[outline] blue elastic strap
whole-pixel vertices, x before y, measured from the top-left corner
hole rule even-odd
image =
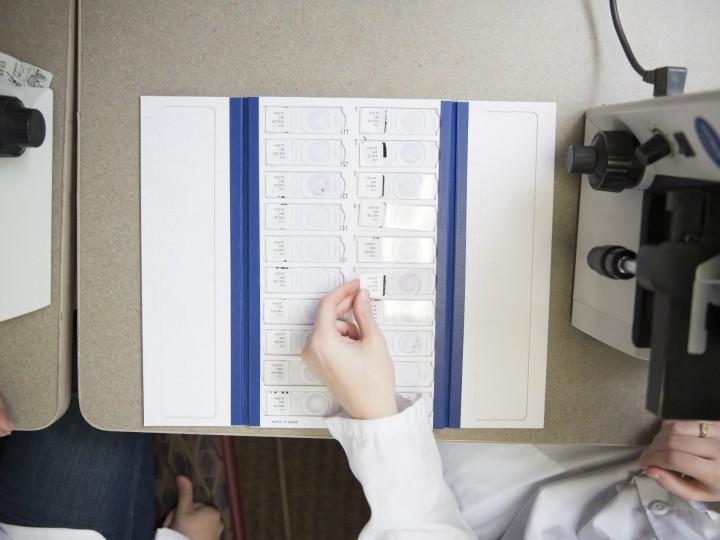
[[[457,102],[456,127],[455,198],[454,245],[454,259],[453,308],[452,317],[453,323],[450,368],[450,388],[449,427],[460,427],[462,391],[462,381],[465,291],[466,229],[467,200],[468,121],[469,117],[469,104],[465,102]]]
[[[230,98],[230,182],[231,272],[231,425],[259,425],[260,400],[259,395],[260,328],[259,317],[260,296],[259,285],[259,249],[258,98]]]
[[[440,148],[438,190],[438,210],[436,306],[435,358],[433,424],[435,428],[443,428],[448,426],[449,414],[452,333],[454,264],[455,175],[456,143],[456,102],[444,101],[441,104],[440,129]]]
[[[229,106],[230,124],[230,215],[231,293],[231,425],[247,425],[248,398],[246,389],[247,377],[245,366],[246,324],[246,280],[244,262],[246,248],[244,196],[244,172],[245,168],[244,153],[244,111],[242,98],[230,98]]]
[[[261,305],[260,292],[259,197],[260,180],[259,173],[259,97],[245,98],[245,137],[247,152],[245,177],[246,187],[247,229],[246,229],[248,249],[245,260],[248,270],[248,317],[247,321],[248,335],[247,358],[249,413],[248,424],[255,426],[260,425],[260,369],[260,313]]]

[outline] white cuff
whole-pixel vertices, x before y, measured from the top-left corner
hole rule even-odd
[[[336,416],[326,419],[326,425],[333,437],[342,443],[347,438],[361,439],[374,438],[383,438],[387,437],[396,438],[409,432],[415,432],[419,429],[427,428],[430,421],[424,400],[420,397],[414,402],[402,397],[396,396],[396,403],[399,412],[395,415],[371,420],[353,419],[344,412]]]
[[[168,528],[163,527],[156,530],[155,540],[190,540],[189,538],[175,530]]]
[[[421,398],[414,403],[398,399],[398,414],[373,420],[359,420],[338,416],[326,420],[327,427],[344,448],[351,470],[362,485],[371,511],[371,519],[359,538],[366,539],[421,537],[423,532],[434,533],[423,536],[429,538],[474,538],[472,532],[462,520],[455,498],[443,479],[442,464],[432,432],[425,401]]]

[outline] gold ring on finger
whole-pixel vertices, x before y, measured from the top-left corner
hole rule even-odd
[[[706,438],[708,434],[708,426],[706,423],[700,422],[699,425],[699,438]]]

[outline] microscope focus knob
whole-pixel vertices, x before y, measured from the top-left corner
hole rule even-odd
[[[578,174],[593,174],[597,165],[597,150],[592,146],[581,146],[569,145],[566,157],[566,168],[569,173]]]
[[[573,174],[586,174],[591,187],[596,190],[612,192],[620,192],[626,189],[635,187],[641,181],[645,168],[636,156],[637,140],[630,132],[619,131],[601,131],[596,133],[589,146],[569,146],[566,161],[567,172]]]
[[[6,156],[15,157],[21,155],[27,147],[39,147],[45,141],[46,129],[45,121],[41,112],[35,109],[26,108],[21,100],[11,96],[0,96],[0,156]]]
[[[633,252],[621,246],[615,245],[605,245],[592,248],[587,256],[587,262],[589,267],[601,275],[611,279],[620,280],[626,280],[635,277],[636,271],[636,254]]]
[[[666,138],[660,133],[655,133],[651,138],[637,148],[636,153],[637,159],[644,165],[649,165],[671,154],[672,150]]]

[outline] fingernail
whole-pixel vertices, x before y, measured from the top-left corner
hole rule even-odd
[[[360,300],[363,301],[369,302],[370,300],[370,295],[368,290],[366,289],[361,289],[359,295]]]
[[[645,474],[649,477],[657,481],[660,480],[661,476],[656,472],[651,472],[645,471]]]

